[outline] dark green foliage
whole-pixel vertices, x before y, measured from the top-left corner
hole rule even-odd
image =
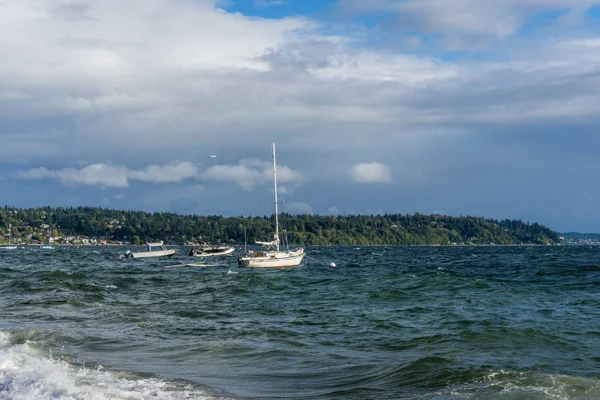
[[[280,214],[281,227],[286,230],[290,243],[302,245],[425,245],[488,244],[506,245],[515,244],[554,244],[559,242],[558,234],[543,225],[515,220],[500,221],[469,216],[465,217],[454,217],[439,215],[415,214],[389,214],[373,216],[355,215],[331,216]],[[0,228],[4,233],[9,223],[13,223],[13,238],[25,238],[29,233],[39,238],[42,226],[48,225],[63,235],[75,235],[138,243],[161,240],[171,244],[182,244],[189,241],[201,240],[216,243],[233,243],[244,244],[245,232],[249,244],[257,240],[268,240],[273,233],[274,217],[233,217],[182,215],[172,213],[111,210],[97,207],[19,209],[5,207],[0,210]]]

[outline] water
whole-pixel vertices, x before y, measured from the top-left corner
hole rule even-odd
[[[192,267],[177,265],[190,262],[185,247],[172,259],[124,260],[118,257],[126,248],[105,247],[40,249],[32,247],[0,252],[0,399],[438,399],[600,399],[600,247],[568,246],[563,247],[319,247],[306,249],[309,257],[301,268],[284,270],[253,270],[236,268],[235,257],[223,258],[224,266]]]

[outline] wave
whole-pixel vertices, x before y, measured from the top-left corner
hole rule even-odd
[[[25,332],[13,333],[0,331],[0,399],[34,400],[56,398],[68,400],[81,399],[99,400],[104,399],[145,399],[150,398],[160,400],[199,399],[224,399],[228,397],[218,396],[184,382],[163,380],[152,377],[120,372],[107,371],[101,366],[87,367],[83,364],[79,365],[70,362],[66,356],[52,356],[34,341],[22,340],[25,337],[37,335],[33,332]]]
[[[468,382],[450,385],[434,394],[422,397],[422,399],[475,399],[498,400],[544,400],[548,399],[565,400],[573,400],[577,399],[590,400],[600,398],[600,380],[559,374],[548,374],[533,372],[509,371],[487,368],[483,368]]]
[[[527,371],[509,371],[485,366],[465,369],[446,358],[432,356],[419,359],[407,364],[392,366],[385,368],[369,366],[352,366],[345,369],[345,378],[325,378],[327,374],[317,373],[312,377],[313,384],[307,387],[315,397],[333,399],[359,399],[384,398],[434,400],[444,399],[448,400],[471,399],[502,400],[544,400],[548,399],[567,400],[590,400],[600,398],[600,381],[596,379],[558,374],[549,374]]]

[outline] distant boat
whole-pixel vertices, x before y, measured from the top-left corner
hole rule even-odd
[[[146,252],[131,252],[129,249],[125,254],[125,258],[132,258],[137,259],[146,258],[165,257],[169,257],[174,255],[176,251],[175,249],[167,249],[164,245],[162,240],[161,242],[151,243],[146,243]]]
[[[269,242],[262,242],[258,241],[255,243],[263,245],[263,250],[256,252],[250,251],[238,258],[239,267],[258,268],[271,268],[296,267],[300,265],[304,256],[304,248],[299,248],[292,250],[281,250],[280,246],[278,208],[277,179],[276,166],[275,143],[273,143],[272,152],[273,150],[273,169],[274,191],[275,215],[275,232],[273,236],[273,240]]]
[[[52,241],[52,236],[50,228],[48,228],[48,243],[46,243],[39,248],[44,249],[54,249],[54,248],[50,243],[51,239]]]
[[[203,244],[199,248],[190,250],[189,256],[201,257],[218,256],[225,255],[233,253],[236,249],[232,246],[216,245]]]

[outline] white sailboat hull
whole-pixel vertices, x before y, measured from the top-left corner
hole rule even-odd
[[[163,257],[167,257],[171,256],[175,254],[176,250],[172,249],[167,249],[169,250],[150,251],[142,252],[133,252],[129,253],[131,258],[137,259],[148,258]]]
[[[296,267],[300,265],[304,256],[304,249],[300,249],[295,251],[278,251],[258,252],[254,255],[250,255],[241,257],[238,260],[240,267],[253,268],[279,268]]]

